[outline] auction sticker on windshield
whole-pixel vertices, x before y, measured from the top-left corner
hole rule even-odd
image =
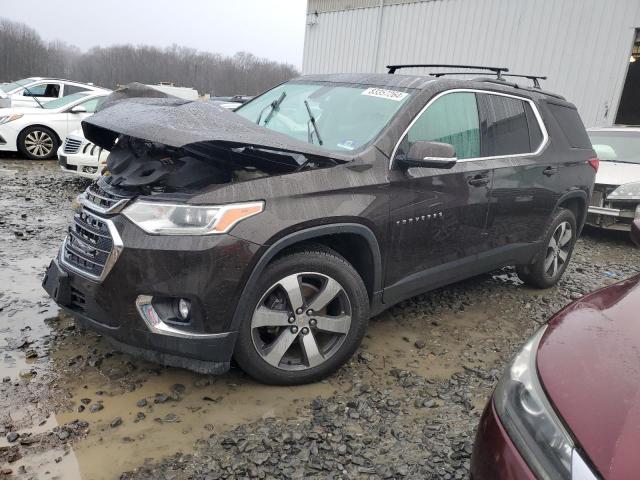
[[[373,88],[368,88],[362,92],[362,95],[373,96],[373,97],[384,98],[396,101],[401,101],[407,97],[408,93],[393,90],[371,87]]]

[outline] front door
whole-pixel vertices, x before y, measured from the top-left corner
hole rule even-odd
[[[430,287],[432,273],[451,268],[456,264],[486,249],[487,243],[484,231],[488,207],[488,197],[492,172],[486,162],[474,159],[480,156],[480,126],[475,92],[452,92],[440,95],[415,119],[397,149],[396,156],[405,154],[414,141],[434,141],[451,144],[455,149],[458,163],[450,169],[439,169],[418,167],[402,168],[395,161],[390,174],[390,244],[385,282],[385,302],[418,293]]]

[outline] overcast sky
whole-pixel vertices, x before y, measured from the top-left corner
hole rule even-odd
[[[230,54],[240,51],[250,52],[258,56],[290,63],[301,69],[305,26],[306,0],[108,0],[104,1],[70,0],[59,2],[40,0],[1,0],[0,16],[25,23],[36,29],[45,40],[59,39],[85,50],[90,47],[129,43],[136,44],[148,44],[162,47],[176,44],[206,51]]]

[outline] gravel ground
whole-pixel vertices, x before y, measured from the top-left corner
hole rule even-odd
[[[71,214],[72,201],[87,183],[61,173],[52,162],[30,162],[0,158],[0,356],[0,478],[166,479],[269,478],[408,478],[467,479],[475,429],[487,398],[510,357],[533,331],[564,305],[588,292],[640,272],[640,251],[629,242],[626,235],[587,230],[578,243],[570,267],[558,286],[544,291],[525,288],[510,267],[408,300],[373,319],[361,349],[343,369],[326,381],[294,389],[257,385],[236,369],[221,377],[211,377],[145,363],[113,350],[101,336],[76,330],[71,319],[60,313],[39,287],[44,269],[64,236]]]

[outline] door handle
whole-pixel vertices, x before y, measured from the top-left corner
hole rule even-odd
[[[557,173],[558,171],[558,167],[556,166],[549,166],[543,170],[543,174],[547,176],[551,176]]]
[[[489,184],[490,180],[489,176],[485,174],[480,174],[469,178],[467,180],[469,185],[476,187],[484,186]]]

